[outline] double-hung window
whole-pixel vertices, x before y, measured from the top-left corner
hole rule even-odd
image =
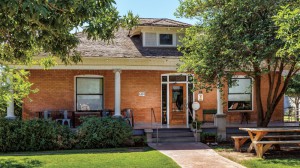
[[[102,110],[103,108],[103,78],[99,77],[77,77],[76,80],[76,111],[95,111]]]
[[[252,110],[252,79],[250,78],[232,78],[232,85],[228,90],[228,110],[232,111],[237,110]]]
[[[159,45],[173,45],[173,35],[171,34],[159,34]]]

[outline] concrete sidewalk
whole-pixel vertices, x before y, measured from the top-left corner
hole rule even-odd
[[[153,143],[149,143],[148,145],[173,159],[177,164],[183,168],[238,168],[245,168],[245,167],[230,160],[221,156],[212,149],[208,147],[208,146],[204,144],[199,142],[200,143],[157,143],[159,144]]]

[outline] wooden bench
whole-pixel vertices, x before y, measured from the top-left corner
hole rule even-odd
[[[234,146],[236,151],[240,151],[241,150],[241,146],[248,140],[251,138],[248,136],[231,136],[231,137],[234,141]],[[300,138],[300,135],[268,135],[263,138],[264,139],[272,140],[289,139],[296,138]]]
[[[217,114],[217,110],[215,109],[203,109],[203,122],[206,122],[205,117],[207,115],[213,115]]]
[[[257,156],[261,158],[262,158],[264,153],[273,145],[278,144],[278,145],[283,144],[296,144],[300,145],[300,140],[290,140],[286,141],[254,141],[253,144],[257,147],[255,148]]]

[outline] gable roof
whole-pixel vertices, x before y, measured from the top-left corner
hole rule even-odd
[[[193,25],[185,23],[178,21],[174,20],[165,18],[140,18],[139,20],[139,24],[137,25],[142,26],[148,26],[165,27],[188,27]]]
[[[80,40],[80,44],[78,45],[76,50],[81,53],[82,57],[105,57],[128,58],[141,58],[145,57],[160,58],[166,57],[171,58],[177,58],[182,55],[177,49],[176,47],[143,47],[141,35],[137,35],[132,37],[128,37],[128,30],[123,29],[119,29],[115,34],[115,38],[114,38],[112,43],[107,44],[107,42],[102,41],[98,40],[96,41],[92,40],[88,40],[86,36],[82,32],[76,34]]]

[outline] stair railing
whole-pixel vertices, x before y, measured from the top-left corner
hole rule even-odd
[[[155,113],[153,108],[151,108],[151,128],[153,128],[153,118],[154,116],[154,120],[155,124],[157,122]],[[158,125],[156,124],[156,144],[158,144]]]
[[[195,136],[195,141],[197,144],[198,140],[198,131],[197,133],[198,127],[197,129],[198,126],[198,124],[195,117],[192,113],[188,106],[188,104],[186,108],[188,109],[188,111],[189,115],[193,118],[192,125],[193,127],[193,123],[195,123],[195,127],[196,129],[194,130]]]

